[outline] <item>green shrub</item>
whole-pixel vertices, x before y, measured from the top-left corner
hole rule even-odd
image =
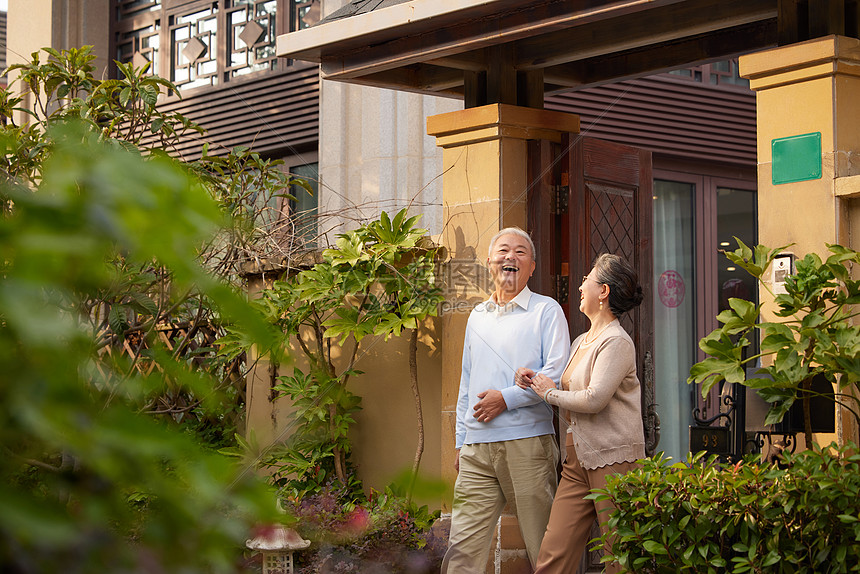
[[[686,463],[672,463],[661,456],[641,461],[642,467],[628,474],[607,478],[607,488],[589,496],[597,498],[609,496],[617,507],[609,519],[609,531],[616,536],[611,554],[629,571],[653,573],[696,572],[736,572],[787,573],[860,572],[860,457],[854,444],[841,449],[834,444],[825,449],[818,448],[786,457],[787,468],[762,465],[750,457],[734,465],[720,466],[714,456],[705,461],[703,453],[690,456]]]
[[[785,293],[777,294],[771,292],[767,278],[772,262],[790,246],[772,249],[760,244],[751,249],[738,239],[739,248],[733,252],[723,252],[732,264],[747,271],[773,299],[777,309],[763,314],[764,304],[737,298],[728,299],[729,307],[716,316],[721,326],[699,341],[699,348],[710,356],[691,367],[688,383],[699,385],[703,398],[714,386],[726,383],[737,383],[753,390],[770,405],[764,424],[778,424],[797,401],[802,405],[805,441],[812,444],[811,400],[816,397],[829,398],[860,424],[858,392],[860,388],[860,327],[854,320],[860,300],[860,280],[852,278],[852,271],[860,262],[860,252],[838,245],[826,244],[830,254],[824,261],[817,253],[809,253],[795,263],[795,272],[785,278]],[[813,381],[821,377],[834,384],[836,394],[822,393],[813,389]],[[747,378],[748,369],[757,365],[755,377]],[[752,342],[760,340],[760,349],[754,352]]]
[[[128,368],[131,360],[121,356],[100,362],[86,303],[115,284],[121,273],[110,263],[120,257],[131,265],[157,264],[173,273],[172,286],[178,291],[197,290],[211,300],[222,320],[240,322],[266,345],[274,346],[277,336],[239,293],[197,264],[198,245],[218,229],[221,213],[201,185],[175,162],[164,157],[143,158],[77,124],[52,128],[53,153],[43,166],[38,187],[0,185],[0,194],[15,208],[0,218],[0,524],[0,572],[233,572],[253,522],[275,519],[275,497],[269,488],[230,460],[203,447],[169,421],[143,413],[138,397],[189,388],[202,398],[213,395],[216,382],[165,352],[152,355],[162,370],[147,374]],[[11,142],[0,134],[0,149],[10,149]]]

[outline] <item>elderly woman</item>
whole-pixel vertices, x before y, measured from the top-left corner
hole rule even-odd
[[[581,295],[579,310],[590,319],[591,328],[572,343],[570,357],[559,385],[545,376],[524,368],[518,369],[516,379],[519,386],[532,389],[548,403],[559,407],[566,454],[559,485],[537,561],[536,573],[575,573],[590,536],[591,525],[597,516],[600,520],[601,533],[606,531],[605,523],[612,508],[610,501],[593,501],[585,498],[591,490],[605,487],[605,476],[630,471],[645,454],[640,402],[640,384],[637,377],[634,345],[629,335],[619,324],[618,317],[641,303],[643,296],[636,273],[627,261],[616,255],[604,254],[599,257],[579,288]],[[617,563],[606,564],[606,572],[617,572],[620,568]]]

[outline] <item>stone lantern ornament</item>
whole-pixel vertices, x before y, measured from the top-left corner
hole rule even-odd
[[[246,541],[246,548],[258,551],[262,554],[262,574],[290,574],[294,573],[293,558],[294,551],[305,549],[310,545],[310,541],[302,539],[295,530],[279,525],[271,525],[262,528],[254,538]]]

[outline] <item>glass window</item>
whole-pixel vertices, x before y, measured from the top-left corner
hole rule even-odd
[[[112,31],[116,44],[116,59],[124,63],[133,62],[139,67],[149,61],[152,65],[149,71],[167,77],[182,88],[217,85],[251,73],[278,70],[280,62],[276,55],[276,36],[287,27],[280,24],[278,13],[285,14],[288,24],[292,13],[297,11],[296,0],[214,0],[209,3],[189,0],[162,3],[156,0],[119,0],[112,24]],[[300,0],[302,21],[308,24],[318,20],[319,4],[317,0]]]
[[[189,13],[181,14],[171,18],[170,32],[171,44],[171,81],[182,87],[188,88],[218,84],[217,67],[217,56],[219,37],[217,29],[218,9],[216,5]]]
[[[717,187],[717,230],[720,249],[730,251],[737,249],[736,237],[752,248],[756,245],[756,195],[754,191]],[[755,279],[743,269],[734,267],[729,260],[720,254],[718,265],[719,311],[729,308],[728,299],[734,297],[757,301],[757,285]]]
[[[318,197],[319,187],[319,167],[317,162],[291,167],[290,172],[293,176],[304,180],[312,190],[312,194],[302,186],[295,184],[291,186],[290,192],[296,199],[290,201],[290,217],[294,230],[294,236],[308,248],[316,247],[317,231]]]
[[[320,18],[321,8],[321,4],[320,0],[291,0],[293,16],[291,26],[291,31],[301,30],[309,27],[317,23]]]
[[[661,422],[661,436],[658,448],[676,460],[684,460],[688,447],[688,427],[692,411],[691,388],[686,382],[695,354],[695,300],[696,288],[694,239],[695,241],[694,210],[696,186],[692,183],[655,180],[654,185],[654,298],[655,386],[657,409]]]
[[[684,460],[689,449],[688,426],[693,423],[692,410],[699,407],[701,418],[709,418],[724,408],[720,389],[714,388],[703,400],[698,389],[685,383],[692,365],[705,357],[698,349],[698,340],[717,326],[716,315],[728,306],[729,297],[740,297],[757,301],[757,283],[746,272],[733,266],[718,250],[734,250],[737,246],[735,236],[751,247],[757,243],[756,195],[754,182],[662,170],[654,181],[654,271],[655,385],[657,409],[661,423],[661,436],[658,448],[676,460]]]
[[[731,60],[725,60],[693,67],[670,71],[668,74],[715,86],[736,86],[749,89],[749,80],[740,77],[737,58]]]

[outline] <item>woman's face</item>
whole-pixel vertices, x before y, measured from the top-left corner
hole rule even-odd
[[[599,311],[601,297],[605,297],[604,290],[609,288],[599,282],[596,278],[597,272],[593,267],[588,275],[584,277],[579,288],[580,294],[580,311],[589,317],[595,316]],[[604,307],[607,305],[604,300]]]

